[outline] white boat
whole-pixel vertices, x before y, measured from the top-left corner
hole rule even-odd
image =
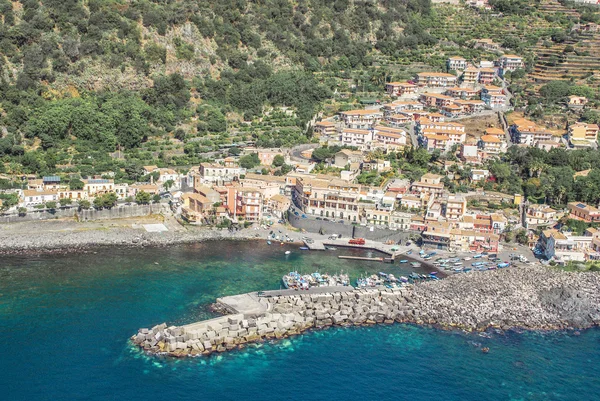
[[[287,255],[291,254],[291,251],[287,250],[289,251],[285,251],[285,255]]]

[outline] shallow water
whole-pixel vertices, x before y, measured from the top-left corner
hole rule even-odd
[[[3,400],[83,399],[88,400],[122,399],[283,400],[310,399],[389,400],[587,400],[600,399],[600,330],[583,331],[580,336],[564,333],[518,333],[481,335],[447,332],[407,325],[397,325],[362,328],[333,328],[277,342],[261,344],[217,356],[180,360],[147,356],[129,344],[128,338],[140,328],[159,323],[182,324],[214,316],[206,307],[218,296],[280,287],[280,277],[289,270],[331,272],[348,271],[353,281],[364,272],[373,273],[383,270],[398,275],[411,273],[409,266],[339,260],[337,254],[360,254],[355,251],[302,252],[291,246],[267,245],[255,242],[219,242],[162,249],[99,250],[97,254],[35,257],[5,257],[0,260],[0,330],[4,341],[0,358],[0,386]],[[481,353],[482,346],[491,348],[488,354]],[[283,254],[287,248],[293,251],[288,257]]]

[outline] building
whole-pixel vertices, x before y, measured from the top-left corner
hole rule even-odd
[[[216,191],[210,187],[203,185],[199,184],[194,186],[194,192],[203,196],[207,201],[211,202],[211,204],[220,203],[221,201],[221,195]]]
[[[268,212],[275,216],[276,218],[283,219],[287,210],[291,207],[291,200],[287,197],[283,195],[276,195],[271,197],[271,198],[267,200],[267,206]]]
[[[298,177],[293,197],[296,205],[305,213],[314,216],[329,218],[341,219],[354,222],[360,222],[360,211],[359,202],[361,195],[361,186],[330,177],[315,178],[303,177]]]
[[[548,141],[552,140],[552,134],[538,126],[536,123],[526,119],[518,119],[513,122],[509,129],[509,132],[511,137],[511,141],[516,144],[525,144],[529,146],[533,146],[540,141]]]
[[[261,149],[257,151],[257,153],[258,157],[262,166],[271,166],[273,163],[275,156],[284,156],[284,153],[279,149]]]
[[[484,130],[484,134],[487,135],[491,136],[495,136],[500,139],[503,140],[506,138],[506,134],[505,133],[502,129],[498,128],[490,127],[492,128],[487,128]]]
[[[383,119],[383,112],[376,110],[353,110],[349,111],[341,112],[340,115],[343,122],[347,128],[358,129],[366,129],[370,128],[376,124]]]
[[[447,222],[428,222],[426,230],[422,234],[423,248],[441,249],[446,250],[450,249],[452,225]]]
[[[478,147],[475,145],[462,144],[460,148],[459,157],[463,162],[467,163],[476,164],[480,164],[481,162],[478,151]]]
[[[405,130],[395,128],[391,128],[379,125],[374,127],[374,131],[373,140],[380,142],[385,145],[390,145],[394,147],[404,147],[407,143],[407,134]]]
[[[343,168],[348,165],[352,165],[354,163],[362,163],[363,159],[363,154],[359,151],[355,151],[347,149],[343,149],[335,154],[334,159],[334,164],[336,167]]]
[[[478,143],[479,148],[484,152],[489,155],[497,155],[500,153],[505,151],[504,141],[494,135],[483,135],[480,139]]]
[[[516,55],[508,54],[503,56],[499,58],[498,62],[502,75],[508,71],[514,71],[518,69],[522,69],[526,67],[523,61],[522,57]]]
[[[373,136],[374,132],[372,129],[365,129],[343,128],[341,134],[341,141],[342,145],[358,147],[364,147],[373,140]]]
[[[436,196],[441,195],[444,191],[444,184],[440,182],[443,176],[430,173],[426,173],[428,174],[424,174],[418,182],[414,182],[411,187],[411,191],[421,194],[425,193],[430,194]]]
[[[567,205],[569,212],[569,217],[573,219],[581,220],[589,223],[600,222],[600,209],[580,202],[571,202]]]
[[[433,93],[424,93],[420,95],[419,100],[422,103],[426,106],[430,107],[434,107],[441,108],[445,106],[451,105],[455,99],[449,96],[441,94]]]
[[[393,211],[390,213],[389,228],[393,230],[399,230],[408,231],[410,228],[411,220],[413,215],[409,213],[397,211]]]
[[[428,72],[417,73],[416,81],[417,85],[423,87],[450,87],[455,86],[457,81],[457,77],[451,74],[446,73]]]
[[[257,222],[261,220],[263,215],[263,196],[260,190],[256,188],[236,186],[228,187],[227,202],[226,206],[229,211],[230,216],[235,220],[243,220],[251,222]]]
[[[474,47],[477,48],[481,48],[487,51],[491,51],[492,52],[501,50],[500,49],[500,44],[496,43],[491,39],[483,38],[485,39],[476,39]]]
[[[478,82],[483,85],[487,85],[492,83],[496,77],[496,70],[492,68],[480,68],[479,71]]]
[[[218,183],[229,182],[239,178],[239,176],[245,172],[245,169],[240,168],[232,159],[226,159],[227,161],[222,164],[210,163],[201,163],[199,167],[199,174],[203,182],[212,183]]]
[[[390,82],[385,85],[386,92],[391,96],[400,97],[405,95],[412,94],[416,93],[417,87],[416,85],[406,82]]]
[[[471,181],[474,182],[479,182],[487,179],[490,175],[489,170],[483,169],[474,169],[472,170],[471,171]]]
[[[463,217],[466,212],[467,208],[467,202],[465,197],[461,195],[455,194],[457,195],[448,195],[443,204],[443,214],[446,219],[450,221],[456,221]]]
[[[159,186],[157,184],[143,183],[141,184],[134,184],[129,186],[128,191],[129,196],[136,197],[137,193],[142,191],[151,195],[156,195],[160,194]]]
[[[196,223],[201,222],[204,213],[211,211],[213,207],[213,203],[201,194],[197,193],[185,193],[181,196],[182,204],[182,211],[181,215],[184,219],[190,223]]]
[[[479,69],[478,69],[474,67],[470,67],[466,69],[465,69],[462,76],[462,80],[463,84],[472,85],[476,84],[478,82],[479,78]]]
[[[586,257],[586,253],[592,246],[592,241],[594,237],[586,236],[574,236],[569,233],[563,233],[554,229],[543,230],[539,238],[539,243],[544,255],[548,260],[553,259],[560,262],[577,261],[585,261]]]
[[[23,190],[23,203],[24,207],[29,207],[44,204],[48,202],[55,202],[59,200],[59,196],[57,191],[43,190]]]
[[[400,127],[408,125],[414,121],[412,116],[409,116],[405,114],[392,114],[392,115],[387,116],[386,121],[390,126],[395,127]]]
[[[582,109],[588,103],[588,99],[585,97],[581,96],[571,95],[570,97],[569,95],[568,107],[572,109]]]
[[[313,128],[313,132],[316,137],[328,137],[336,135],[336,128],[335,123],[328,121],[320,121],[315,124]]]
[[[463,70],[468,67],[467,66],[467,61],[465,58],[458,56],[452,56],[454,57],[450,57],[447,61],[447,64],[448,70]]]
[[[578,122],[573,124],[569,125],[568,132],[568,138],[571,145],[575,147],[579,147],[596,146],[598,137],[599,127],[597,124],[589,124],[581,122]]]
[[[409,210],[420,209],[422,206],[422,202],[420,197],[413,195],[403,195],[400,201],[400,206],[404,208]]]
[[[481,89],[481,99],[487,105],[493,109],[496,108],[507,107],[507,96],[503,92],[502,88],[491,85],[487,85]]]
[[[103,195],[110,192],[114,192],[115,187],[114,180],[110,179],[83,179],[84,185],[83,190],[87,192],[90,197]]]
[[[550,226],[554,225],[557,221],[557,211],[548,206],[544,204],[540,205],[536,204],[532,204],[527,207],[525,217],[525,227],[530,228],[537,227],[541,225],[546,226]]]

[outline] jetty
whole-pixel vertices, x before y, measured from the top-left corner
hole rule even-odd
[[[421,282],[399,288],[316,287],[306,291],[287,290],[256,292],[218,298],[217,303],[231,314],[214,319],[181,326],[168,326],[164,323],[150,328],[141,328],[130,340],[149,353],[170,355],[175,357],[208,355],[246,346],[246,344],[296,335],[306,331],[334,325],[345,326],[402,323],[426,324],[448,329],[483,330],[492,327],[504,330],[515,328],[550,330],[572,328],[586,328],[600,324],[600,273],[576,273],[553,270],[540,266],[521,266],[515,268],[455,275],[442,280]]]
[[[370,240],[365,240],[365,245],[357,244],[350,244],[348,238],[341,238],[336,240],[326,239],[317,239],[308,241],[304,240],[304,246],[310,250],[319,251],[327,250],[328,247],[361,249],[375,251],[382,253],[389,257],[384,260],[393,263],[396,257],[402,255],[411,248],[409,247],[392,244],[383,244],[379,242]],[[384,261],[379,258],[370,258],[365,259],[359,259],[362,260],[373,260]],[[349,259],[352,257],[346,257]]]

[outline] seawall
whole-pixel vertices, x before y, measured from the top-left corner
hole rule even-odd
[[[207,355],[245,346],[244,344],[296,335],[310,329],[316,329],[334,325],[345,326],[402,323],[428,324],[447,329],[482,330],[492,327],[501,329],[520,328],[535,330],[554,330],[572,328],[586,328],[600,324],[600,275],[596,273],[570,273],[548,269],[540,266],[523,266],[501,270],[455,275],[443,280],[416,284],[399,289],[354,289],[350,287],[305,292],[287,291],[262,294],[251,293],[217,299],[217,303],[233,313],[216,319],[177,327],[164,324],[155,326],[151,329],[141,329],[131,338],[134,343],[150,353],[183,356]]]

